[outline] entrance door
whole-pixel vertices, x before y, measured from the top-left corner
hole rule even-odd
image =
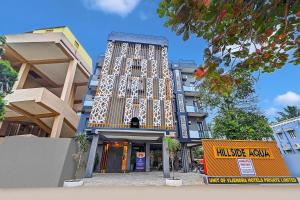
[[[123,146],[117,147],[110,146],[109,150],[108,151],[106,166],[106,172],[111,173],[118,173],[122,172],[122,164],[123,150]]]

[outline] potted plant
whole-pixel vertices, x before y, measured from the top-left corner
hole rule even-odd
[[[174,161],[176,153],[181,149],[181,145],[179,141],[177,139],[169,137],[165,137],[164,140],[167,142],[168,146],[169,157],[171,161],[172,173],[172,178],[170,178],[166,179],[166,185],[171,186],[181,186],[182,184],[182,179],[179,179],[175,178],[174,173]]]
[[[76,167],[75,175],[75,179],[71,180],[68,180],[64,181],[64,187],[78,187],[83,185],[83,181],[81,180],[80,171],[80,170],[84,168],[85,164],[84,159],[84,154],[87,152],[88,148],[88,142],[85,133],[77,133],[75,139],[78,145],[78,152],[72,155],[77,164]]]

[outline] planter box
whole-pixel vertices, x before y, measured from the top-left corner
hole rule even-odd
[[[166,181],[166,185],[169,186],[177,186],[175,187],[179,186],[182,186],[182,179],[165,179]]]
[[[83,185],[84,184],[82,180],[67,180],[65,181],[64,182],[63,187],[79,187]]]

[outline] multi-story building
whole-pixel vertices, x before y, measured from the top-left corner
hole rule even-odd
[[[106,53],[104,58],[98,60],[93,76],[90,77],[89,90],[84,99],[84,113],[82,114],[79,131],[84,131],[93,137],[92,141],[86,171],[86,178],[92,175],[95,160],[99,160],[96,166],[96,171],[107,172],[123,172],[130,171],[138,167],[135,161],[137,152],[145,152],[145,171],[150,171],[150,169],[163,169],[165,178],[169,176],[169,160],[167,148],[167,143],[162,139],[167,135],[175,135],[173,101],[172,76],[168,61],[168,41],[163,37],[118,33],[111,33],[108,38],[108,43]]]
[[[80,118],[78,114],[82,108],[82,97],[86,93],[87,85],[92,69],[92,60],[70,30],[66,27],[58,27],[54,28],[41,29],[26,33],[6,36],[7,42],[5,48],[6,52],[3,58],[9,61],[14,69],[18,72],[18,78],[12,89],[12,93],[5,96],[6,106],[5,120],[0,123],[0,136],[8,136],[29,134],[41,137],[73,137],[76,131]]]
[[[193,146],[201,144],[201,140],[206,138],[210,138],[210,134],[206,125],[205,120],[207,114],[199,103],[199,101],[197,98],[197,82],[194,76],[193,77],[194,71],[198,68],[194,61],[183,61],[183,60],[176,63],[171,64],[174,76],[175,93],[176,101],[177,132],[178,137],[182,145],[182,166],[184,171],[187,172],[189,169],[189,164],[193,159],[192,151],[191,150]],[[189,149],[191,151],[186,151]],[[187,158],[190,157],[190,159]]]
[[[93,170],[95,155],[100,162],[96,165],[96,172],[109,172],[132,171],[132,165],[135,161],[134,157],[137,151],[146,151],[146,171],[153,169],[159,169],[165,165],[165,174],[167,174],[166,167],[167,159],[163,155],[162,138],[166,135],[177,136],[182,144],[182,165],[185,172],[189,170],[189,165],[192,160],[192,147],[201,144],[201,140],[210,137],[205,121],[207,115],[197,101],[196,81],[192,74],[197,67],[193,61],[183,61],[168,64],[167,50],[168,42],[165,38],[159,37],[119,33],[111,33],[109,37],[106,55],[99,58],[93,74],[90,79],[88,92],[84,99],[83,108],[79,131],[84,131],[93,136],[92,146],[86,176],[90,177]],[[173,113],[174,117],[177,126],[173,126]],[[115,159],[111,160],[113,155]]]
[[[271,124],[271,126],[273,130],[273,135],[276,142],[283,156],[290,171],[293,176],[300,176],[300,167],[299,169],[300,161],[300,117],[296,117],[296,118],[289,119],[281,122]]]

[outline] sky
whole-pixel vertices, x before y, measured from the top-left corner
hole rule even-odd
[[[195,60],[197,64],[201,64],[203,60],[203,51],[206,46],[206,42],[199,38],[191,37],[188,41],[184,41],[168,28],[164,26],[165,19],[158,18],[156,11],[160,0],[28,0],[24,1],[20,0],[4,0],[0,3],[2,8],[0,14],[1,23],[0,28],[0,35],[21,33],[31,31],[35,29],[42,28],[60,26],[68,26],[95,62],[98,56],[105,52],[108,34],[113,31],[164,36],[169,40],[169,59],[173,61],[184,60]],[[272,121],[277,112],[287,105],[300,105],[300,66],[287,65],[282,69],[270,74],[262,74],[256,85],[256,90],[258,98],[258,104],[261,111]]]

